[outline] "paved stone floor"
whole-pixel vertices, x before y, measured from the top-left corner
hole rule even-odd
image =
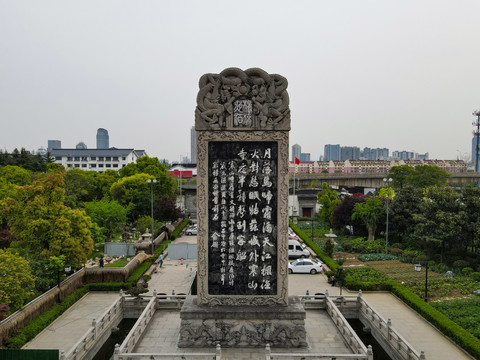
[[[363,293],[364,298],[386,319],[391,318],[394,328],[398,329],[402,336],[418,350],[425,350],[426,358],[435,360],[472,359],[411,309],[389,293]],[[32,349],[36,348],[69,350],[90,327],[93,318],[99,317],[113,302],[118,293],[101,293],[95,292],[87,295],[24,347]],[[188,293],[196,270],[196,262],[192,260],[185,261],[171,260],[167,257],[163,268],[153,275],[149,285],[149,291],[156,289],[158,293]],[[137,349],[143,351],[152,346],[163,349],[172,349],[176,346],[180,321],[178,311],[169,312],[157,311],[153,323]],[[321,351],[331,344],[340,348],[343,344],[331,327],[331,321],[322,311],[307,311],[307,318],[306,322],[310,351]],[[310,295],[327,291],[332,295],[339,295],[340,289],[329,285],[324,274],[290,274],[289,278],[289,295],[304,295],[308,289]],[[264,350],[244,352],[232,349],[223,349],[222,353],[229,359],[258,359],[264,354]],[[183,237],[175,240],[181,242],[194,242],[196,237]],[[343,290],[343,295],[353,295],[357,294]],[[213,352],[213,349],[206,349],[205,352]],[[157,345],[152,344],[154,338]]]
[[[177,344],[180,327],[180,317],[179,312],[157,310],[142,338],[137,345],[133,352],[136,353],[197,353],[214,352],[214,348],[186,348],[178,349]],[[306,322],[307,338],[310,347],[304,349],[290,349],[272,348],[272,352],[285,353],[326,353],[347,354],[351,353],[345,345],[341,336],[338,332],[335,326],[326,312],[321,310],[308,310]],[[234,349],[222,348],[222,359],[259,359],[265,356],[265,349]]]
[[[115,292],[90,292],[78,301],[32,340],[23,347],[25,349],[57,349],[67,351],[73,347],[76,343],[92,325],[92,320],[101,316],[113,303],[119,297],[119,293]]]

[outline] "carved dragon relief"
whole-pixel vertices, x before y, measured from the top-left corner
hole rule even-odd
[[[219,74],[207,73],[200,78],[195,115],[196,130],[290,130],[290,120],[289,97],[286,90],[288,85],[287,79],[277,74],[269,74],[258,68],[252,68],[244,71],[237,68],[227,68]]]
[[[275,320],[271,321],[253,320],[246,320],[242,321],[234,320],[217,320],[209,319],[207,320],[182,320],[181,331],[179,341],[179,347],[199,347],[214,346],[219,343],[223,347],[262,347],[268,343],[275,347],[307,347],[305,325],[304,320]]]
[[[198,207],[197,216],[199,225],[198,242],[198,303],[210,306],[223,305],[288,305],[288,283],[287,278],[288,256],[287,236],[288,230],[288,131],[273,132],[255,131],[246,132],[238,131],[202,131],[197,133],[198,139],[198,147],[197,160],[198,166],[197,201]],[[218,295],[214,296],[208,294],[208,176],[208,141],[278,141],[278,189],[278,237],[279,241],[278,248],[278,286],[278,292],[276,296],[226,296]]]

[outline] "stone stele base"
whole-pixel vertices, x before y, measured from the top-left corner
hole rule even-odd
[[[297,297],[289,297],[289,306],[219,306],[213,307],[197,305],[197,297],[188,295],[180,312],[181,324],[178,347],[183,348],[206,347],[212,347],[219,344],[223,347],[264,347],[267,343],[273,347],[292,348],[307,347],[305,324],[306,313],[301,303]]]

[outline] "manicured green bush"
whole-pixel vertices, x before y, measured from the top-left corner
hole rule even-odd
[[[358,256],[359,260],[364,262],[373,261],[377,261],[396,260],[397,256],[390,254],[374,253],[372,254],[362,254]]]
[[[87,285],[81,288],[76,290],[62,300],[62,302],[55,305],[51,308],[38,316],[27,324],[19,333],[7,340],[6,345],[9,348],[21,348],[26,343],[31,340],[58,317],[77,301],[85,295],[89,289]]]
[[[453,262],[452,266],[456,269],[461,269],[465,267],[469,267],[469,262],[464,260],[457,260]]]
[[[466,267],[462,269],[461,272],[463,275],[467,276],[473,273],[473,269],[470,267]]]
[[[331,270],[335,271],[338,269],[339,265],[331,258],[315,243],[301,230],[291,221],[290,222],[290,226],[293,230],[306,244],[308,246],[316,253],[326,266],[328,266]]]
[[[387,281],[386,283],[390,284],[392,292],[408,305],[436,327],[444,334],[469,353],[476,358],[480,358],[480,340],[463,328],[448,318],[429,304],[425,302],[408,289],[393,281]]]
[[[171,240],[175,240],[179,235],[184,228],[190,223],[190,219],[184,219],[177,227],[172,233],[170,237]]]
[[[118,291],[122,289],[126,289],[128,287],[127,283],[121,282],[104,282],[102,283],[92,283],[87,285],[89,289],[89,291]]]

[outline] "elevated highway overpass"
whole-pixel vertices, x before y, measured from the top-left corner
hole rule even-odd
[[[332,174],[314,173],[307,174],[305,173],[295,173],[295,179],[297,186],[301,189],[311,189],[320,188],[322,183],[325,182],[334,187],[351,187],[378,188],[384,186],[383,178],[387,177],[387,173],[381,174],[352,174],[336,173]],[[460,185],[468,183],[475,184],[478,180],[480,183],[480,173],[470,172],[466,172],[462,173],[453,173],[448,179],[448,184],[453,185]],[[293,172],[290,175],[290,180],[293,181]]]

